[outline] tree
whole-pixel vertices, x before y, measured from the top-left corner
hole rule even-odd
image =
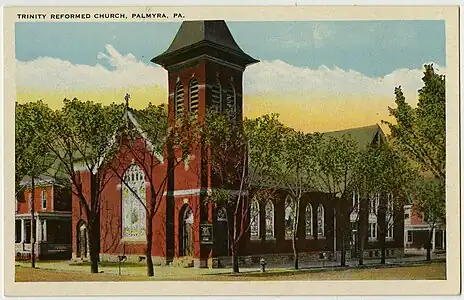
[[[430,223],[428,240],[425,246],[427,251],[426,260],[431,261],[431,245],[435,228],[438,222],[445,222],[446,218],[445,195],[445,187],[440,180],[433,178],[428,178],[422,177],[416,182],[414,195],[416,196],[416,201],[414,201],[413,206],[415,211],[423,213],[424,221]]]
[[[405,153],[412,159],[422,166],[423,170],[429,171],[438,179],[444,183],[446,175],[445,167],[446,151],[446,120],[445,115],[446,111],[445,92],[445,76],[436,73],[432,65],[425,65],[424,75],[422,79],[424,86],[419,90],[417,107],[413,108],[407,103],[400,87],[395,88],[396,104],[396,108],[389,108],[390,114],[395,118],[396,124],[386,122],[389,126],[393,137],[401,150]]]
[[[352,201],[351,195],[355,180],[354,171],[356,167],[359,156],[359,146],[355,140],[349,135],[344,135],[340,137],[329,135],[319,135],[318,140],[314,142],[317,147],[313,153],[314,161],[314,183],[316,188],[327,193],[335,205],[335,211],[336,219],[340,222],[334,230],[339,232],[341,239],[340,250],[341,248],[341,266],[346,266],[346,256],[347,228],[350,228],[349,219],[352,209],[351,201]]]
[[[114,104],[107,106],[89,101],[83,102],[75,98],[72,100],[64,99],[62,109],[51,113],[46,119],[50,121],[50,128],[48,132],[47,147],[55,155],[68,179],[71,181],[73,194],[84,211],[88,229],[90,260],[92,273],[98,273],[98,266],[100,242],[100,215],[101,193],[105,186],[111,178],[112,174],[107,166],[108,162],[112,160],[116,152],[115,133],[121,122],[123,111],[123,106]],[[89,189],[84,188],[89,184]]]
[[[289,194],[288,199],[291,201],[286,201],[285,206],[286,236],[291,236],[294,259],[294,268],[298,270],[299,266],[298,233],[300,217],[300,210],[302,198],[305,192],[308,192],[314,185],[313,181],[314,163],[314,159],[312,155],[317,147],[315,143],[320,141],[318,134],[308,134],[291,130],[287,132],[284,136],[283,150],[281,154],[280,165],[276,171],[278,176],[277,180],[281,183],[281,186],[287,190]]]
[[[232,256],[233,272],[239,273],[238,250],[243,237],[247,234],[256,215],[251,215],[251,207],[254,201],[260,202],[272,198],[280,183],[275,183],[276,172],[279,168],[280,153],[283,143],[283,135],[288,130],[278,119],[278,115],[265,115],[255,119],[235,120],[229,118],[227,114],[223,114],[212,111],[207,115],[204,131],[204,136],[207,146],[210,150],[210,161],[212,176],[212,181],[215,188],[208,200],[218,205],[224,204],[230,207],[233,212],[232,230],[229,230],[229,243]]]
[[[386,122],[389,126],[395,143],[401,151],[422,168],[423,176],[428,178],[430,173],[439,182],[423,180],[418,184],[424,189],[416,188],[416,195],[419,203],[414,206],[423,213],[432,212],[431,225],[435,226],[433,219],[440,219],[444,222],[444,218],[438,217],[440,210],[444,210],[446,198],[445,193],[446,167],[446,99],[445,76],[436,73],[432,64],[424,66],[424,75],[422,79],[424,86],[419,90],[417,107],[413,108],[407,103],[400,87],[395,88],[396,108],[389,108],[390,115],[394,117],[396,123]],[[423,194],[426,192],[431,193],[430,195]],[[430,254],[428,249],[428,259]]]
[[[156,106],[150,103],[145,109],[138,111],[127,107],[124,119],[124,124],[118,134],[119,138],[119,153],[109,165],[122,184],[136,199],[144,208],[147,222],[146,231],[147,276],[154,276],[154,269],[152,257],[153,233],[153,222],[160,206],[163,201],[163,194],[166,190],[168,180],[178,166],[188,160],[191,152],[191,147],[197,140],[198,127],[193,119],[185,118],[179,121],[173,126],[169,126],[167,112],[164,105]],[[135,165],[141,168],[145,176],[146,184],[149,190],[148,201],[144,200],[146,196],[145,186],[140,191],[130,184],[125,172],[131,164],[131,159]],[[179,154],[178,159],[168,160],[170,150]]]
[[[31,194],[30,202],[31,222],[31,263],[33,268],[35,268],[35,243],[36,239],[35,216],[35,184],[40,175],[44,175],[55,159],[47,147],[47,142],[49,138],[47,134],[46,125],[47,116],[49,115],[51,110],[41,101],[31,102],[23,104],[16,103],[15,120],[15,193],[23,193],[25,188],[30,188]],[[24,186],[20,182],[25,178],[29,183]]]
[[[378,237],[381,249],[381,264],[385,264],[386,260],[386,238],[391,229],[393,230],[396,223],[403,220],[400,216],[404,213],[404,205],[408,203],[410,196],[412,185],[415,181],[417,177],[417,172],[406,158],[397,151],[388,142],[384,142],[374,147],[369,147],[360,160],[357,172],[357,188],[362,194],[364,199],[368,200],[369,212],[376,216],[378,228]]]

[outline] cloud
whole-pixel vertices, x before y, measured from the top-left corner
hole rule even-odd
[[[16,72],[16,83],[18,87],[22,87],[46,89],[58,90],[65,89],[108,89],[138,87],[157,84],[163,86],[167,86],[167,72],[161,67],[154,65],[149,65],[137,60],[133,54],[122,55],[111,45],[105,45],[106,52],[101,52],[97,54],[97,58],[109,64],[112,67],[110,71],[101,64],[97,64],[93,66],[73,64],[71,62],[49,57],[41,57],[31,61],[17,61]]]
[[[422,69],[397,69],[383,77],[379,77],[375,78],[367,76],[354,70],[344,70],[337,67],[331,68],[323,65],[316,69],[305,68],[293,66],[281,60],[263,61],[248,68],[245,73],[245,88],[247,93],[265,93],[269,91],[284,94],[299,94],[303,95],[313,93],[345,94],[356,95],[368,94],[375,95],[393,95],[394,88],[401,85],[405,94],[416,94],[418,89],[422,86]],[[440,73],[444,73],[444,68],[439,67]]]
[[[406,94],[416,94],[418,89],[422,86],[422,69],[398,69],[383,77],[372,78],[354,70],[344,70],[337,67],[329,68],[323,65],[316,69],[293,66],[281,60],[274,61],[263,61],[247,68],[244,77],[244,85],[245,94],[250,95],[270,94],[279,95],[306,95],[319,93],[341,95],[345,94],[356,95],[379,95],[392,97],[395,87],[401,85]],[[131,53],[123,55],[110,45],[105,45],[105,51],[97,54],[98,59],[102,62],[110,65],[109,69],[100,64],[92,66],[74,64],[68,61],[47,57],[43,57],[30,61],[17,61],[17,87],[22,88],[27,88],[56,91],[70,89],[126,89],[157,85],[162,88],[167,88],[167,72],[159,66],[153,64],[148,65],[140,61]],[[329,31],[322,31],[316,34],[321,37],[327,36]],[[445,73],[445,68],[439,68],[440,73]]]

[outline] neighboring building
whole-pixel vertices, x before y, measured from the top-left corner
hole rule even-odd
[[[45,176],[40,176],[35,182],[35,195],[34,200],[35,220],[36,224],[34,233],[31,232],[31,201],[32,197],[31,188],[31,182],[28,178],[21,182],[22,190],[17,193],[16,200],[15,223],[15,251],[17,259],[31,258],[31,235],[34,234],[36,244],[35,251],[36,257],[40,259],[57,258],[67,259],[71,257],[71,213],[72,207],[70,190],[58,184],[53,178]]]
[[[418,251],[426,251],[426,245],[428,242],[430,235],[430,231],[432,230],[432,239],[431,243],[432,251],[441,250],[446,250],[446,224],[438,223],[432,228],[432,224],[428,223],[423,213],[421,213],[415,210],[413,205],[409,205],[405,205],[404,210],[404,245],[405,251],[413,252]]]
[[[161,65],[168,71],[168,96],[169,122],[174,122],[177,115],[187,113],[194,114],[201,119],[205,117],[206,109],[212,107],[229,113],[237,119],[242,119],[242,92],[243,72],[247,65],[259,62],[243,52],[234,40],[224,21],[184,21],[170,46],[163,54],[155,57],[152,61]],[[185,263],[200,267],[230,264],[229,235],[227,230],[232,230],[233,210],[229,207],[214,207],[211,203],[203,205],[209,192],[216,187],[212,179],[207,152],[198,147],[182,165],[174,171],[167,184],[167,190],[156,214],[153,225],[153,254],[155,263]],[[132,261],[144,261],[145,254],[147,221],[144,208],[129,190],[135,190],[142,199],[149,200],[150,192],[143,169],[128,157],[121,169],[129,187],[113,176],[106,185],[101,195],[100,246],[100,259],[117,261],[119,255],[125,255]],[[265,256],[269,260],[285,261],[292,258],[292,242],[286,229],[293,222],[289,219],[291,208],[285,201],[287,194],[283,189],[280,193],[280,201],[270,200],[261,204],[253,203],[252,210],[258,217],[253,219],[249,232],[243,239],[239,249],[239,254],[243,263],[252,263]],[[301,209],[299,239],[302,262],[310,260],[319,260],[322,252],[335,252],[339,256],[340,238],[335,232],[340,223],[334,217],[334,205],[326,193],[320,191],[304,194]],[[73,244],[73,259],[88,259],[87,217],[79,202],[75,199],[72,212]],[[378,142],[384,136],[379,126],[375,125],[331,134],[351,133],[356,140],[365,145]],[[400,219],[394,226],[387,244],[389,256],[403,255],[403,223]],[[372,237],[366,236],[365,256],[381,256],[374,221]],[[160,156],[162,162],[153,170],[155,174],[166,174],[166,167],[173,162]],[[128,108],[124,116],[136,128],[140,128],[135,113]],[[84,190],[89,191],[89,170],[82,169],[80,173]],[[356,242],[348,249],[348,257],[355,252]],[[369,217],[363,226],[370,226]],[[356,241],[356,230],[352,230]],[[163,176],[153,180],[163,180]]]

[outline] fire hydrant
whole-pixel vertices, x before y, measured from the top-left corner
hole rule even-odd
[[[261,272],[265,272],[265,270],[266,262],[264,258],[261,258],[260,261],[261,268]]]

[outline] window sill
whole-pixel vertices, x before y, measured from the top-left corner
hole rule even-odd
[[[129,243],[138,244],[145,243],[147,242],[146,238],[142,237],[123,237],[122,239],[121,237],[120,243]]]
[[[317,239],[320,240],[318,239],[323,240],[327,239],[327,237],[325,236],[318,236]]]
[[[314,236],[310,235],[312,236],[306,236],[306,240],[314,240],[315,239]]]
[[[276,241],[276,238],[274,237],[267,237],[263,240],[266,241]]]
[[[393,237],[388,237],[390,238],[386,238],[386,241],[390,242],[395,240],[394,239]]]
[[[371,242],[376,242],[377,240],[377,238],[368,238],[368,241]]]

